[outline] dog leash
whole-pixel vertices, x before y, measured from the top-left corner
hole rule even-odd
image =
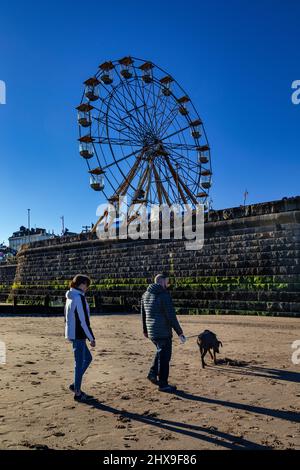
[[[195,334],[197,335],[185,336],[186,339],[195,338],[193,337],[198,337],[199,335],[200,334]]]
[[[200,336],[197,334],[198,335],[185,336],[185,341],[183,342],[175,343],[176,347],[178,345],[182,345],[180,346],[184,345],[187,340],[193,338]]]

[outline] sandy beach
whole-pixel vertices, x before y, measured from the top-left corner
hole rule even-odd
[[[180,316],[179,319],[187,336],[196,334],[207,328],[215,331],[224,344],[216,367],[207,356],[208,366],[204,371],[201,367],[195,338],[190,338],[184,346],[174,337],[170,383],[176,384],[179,390],[176,394],[164,394],[146,380],[146,375],[155,350],[152,343],[143,337],[139,315],[92,316],[92,323],[98,345],[92,352],[94,360],[84,380],[83,389],[95,398],[88,404],[76,404],[68,387],[73,379],[73,355],[71,346],[63,337],[64,321],[62,317],[50,318],[1,318],[0,340],[5,341],[7,350],[7,363],[0,365],[0,449],[7,449],[175,449],[300,449],[300,417],[299,413],[300,395],[300,365],[293,365],[291,344],[300,337],[299,320],[289,318],[193,316]]]

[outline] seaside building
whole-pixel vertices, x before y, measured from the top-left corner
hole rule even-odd
[[[11,237],[9,237],[9,247],[14,250],[18,251],[23,244],[27,244],[33,242],[47,239],[51,238],[55,238],[57,235],[48,232],[43,228],[35,228],[29,229],[23,226],[21,226],[19,230],[13,233]]]

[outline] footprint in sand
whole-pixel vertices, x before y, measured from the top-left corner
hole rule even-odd
[[[128,423],[131,422],[131,419],[125,416],[121,415],[119,415],[117,419],[117,421],[124,423]]]
[[[122,438],[125,440],[130,441],[137,441],[139,440],[137,436],[134,434],[132,435],[126,435]]]
[[[129,396],[130,395],[124,394],[120,396],[120,399],[125,400],[129,400],[132,398]]]
[[[47,445],[37,444],[33,443],[29,441],[22,441],[18,444],[24,447],[31,448],[29,449],[44,450],[50,450],[50,449]]]
[[[160,440],[165,441],[171,440],[176,438],[171,434],[164,434],[166,435],[162,435],[160,438]]]

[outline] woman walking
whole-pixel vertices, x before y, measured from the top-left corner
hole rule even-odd
[[[91,398],[81,390],[82,377],[92,362],[92,356],[85,341],[89,339],[91,347],[96,347],[95,338],[90,325],[90,312],[88,304],[85,297],[85,294],[89,287],[91,282],[90,278],[84,275],[78,274],[73,279],[70,284],[70,288],[66,293],[65,316],[65,337],[72,342],[75,362],[74,383],[69,386],[70,390],[74,392],[74,400],[79,401],[85,401]]]

